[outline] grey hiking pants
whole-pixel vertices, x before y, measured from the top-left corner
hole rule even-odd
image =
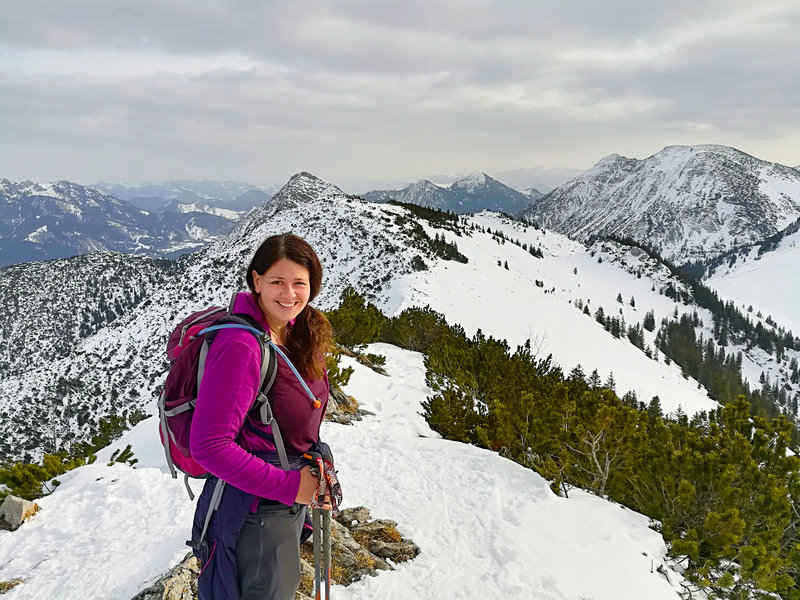
[[[297,504],[291,507],[281,504],[266,504],[262,502],[259,506],[258,511],[247,516],[239,536],[236,549],[239,586],[241,591],[240,600],[293,600],[299,582],[300,572],[299,542],[304,521],[306,506]]]

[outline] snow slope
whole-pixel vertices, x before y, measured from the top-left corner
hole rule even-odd
[[[679,367],[649,358],[625,338],[615,338],[591,317],[582,314],[574,305],[576,299],[588,300],[592,315],[599,305],[610,315],[622,313],[628,325],[642,321],[646,312],[653,309],[657,324],[662,317],[670,317],[677,306],[672,300],[653,291],[654,279],[647,277],[638,278],[609,260],[599,264],[590,250],[560,234],[533,228],[487,211],[471,217],[468,221],[542,249],[545,258],[537,259],[513,243],[499,244],[486,234],[476,233],[470,237],[459,237],[449,231],[443,235],[470,259],[467,265],[446,260],[432,263],[430,271],[415,272],[393,281],[392,299],[383,306],[392,315],[408,307],[428,305],[447,316],[448,322],[461,324],[470,337],[479,327],[485,334],[507,340],[512,349],[530,339],[539,356],[544,357],[552,353],[554,360],[567,373],[580,363],[587,375],[596,368],[604,382],[612,371],[619,395],[634,390],[639,400],[647,402],[657,394],[665,411],[670,413],[680,407],[689,414],[717,407],[703,388],[699,388],[696,381],[682,377]],[[442,230],[429,228],[428,235],[442,234]],[[615,300],[620,292],[625,297],[622,305]],[[629,305],[630,296],[635,298],[636,308]],[[498,265],[498,261],[509,264],[508,270]],[[680,312],[693,310],[681,305]],[[543,288],[536,285],[536,280],[543,282]]]
[[[412,538],[422,549],[417,559],[345,588],[335,586],[331,596],[345,600],[369,599],[514,598],[557,600],[677,600],[681,576],[665,566],[670,582],[655,569],[664,563],[665,549],[661,536],[649,529],[647,517],[575,489],[568,499],[556,497],[539,475],[488,451],[438,438],[418,413],[427,393],[421,355],[378,343],[368,350],[386,355],[388,378],[345,358],[355,371],[346,391],[375,414],[352,426],[324,423],[322,434],[335,450],[347,506],[368,505],[374,516],[398,520],[400,532]],[[16,532],[0,531],[0,580],[22,578],[26,582],[7,593],[8,600],[129,599],[183,557],[193,508],[181,483],[170,479],[162,462],[153,419],[147,419],[99,455],[97,463],[66,474],[56,492],[40,500],[41,512]],[[140,462],[137,468],[104,465],[113,449],[131,444]]]
[[[732,300],[739,306],[746,307],[752,305],[755,310],[760,310],[764,316],[771,315],[775,321],[791,330],[797,335],[800,331],[800,268],[800,231],[786,236],[781,240],[776,249],[759,256],[756,248],[752,248],[749,253],[739,259],[731,266],[724,265],[717,268],[713,275],[706,282],[709,286],[717,290],[722,297]]]

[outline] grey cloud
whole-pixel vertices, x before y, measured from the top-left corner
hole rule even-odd
[[[696,143],[700,135],[716,135],[719,144],[751,140],[762,149],[773,135],[776,154],[787,153],[784,140],[798,134],[800,87],[793,79],[794,35],[800,16],[790,5],[772,11],[743,2],[646,3],[623,0],[604,2],[495,2],[471,0],[454,9],[446,2],[381,3],[372,1],[290,3],[253,1],[228,5],[148,0],[132,5],[109,0],[70,4],[33,1],[9,9],[0,26],[6,65],[35,63],[38,51],[48,50],[48,63],[35,72],[17,66],[0,79],[0,153],[9,177],[71,171],[74,178],[201,176],[212,172],[258,181],[308,168],[334,180],[368,171],[382,177],[478,169],[509,170],[533,165],[585,167],[609,152],[650,154],[668,143]],[[136,76],[87,62],[85,75],[59,73],[59,57],[73,61],[77,51],[113,59],[114,53],[149,61]],[[203,69],[203,62],[225,53],[235,57],[220,67]],[[190,72],[182,71],[185,58],[196,60]]]

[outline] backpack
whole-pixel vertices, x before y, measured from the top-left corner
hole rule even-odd
[[[159,418],[159,432],[167,463],[173,478],[177,478],[177,469],[184,474],[184,482],[190,498],[195,498],[189,486],[188,478],[207,478],[210,474],[192,458],[189,445],[192,419],[208,350],[215,336],[220,330],[235,328],[247,330],[258,339],[261,349],[261,372],[259,388],[251,410],[258,409],[261,422],[270,425],[281,467],[288,471],[289,464],[279,427],[273,413],[268,395],[277,374],[277,354],[285,360],[314,403],[319,402],[289,359],[271,340],[269,336],[249,315],[232,313],[236,296],[234,292],[228,308],[214,306],[192,313],[179,322],[170,335],[167,344],[167,356],[170,362],[169,372],[158,400]]]

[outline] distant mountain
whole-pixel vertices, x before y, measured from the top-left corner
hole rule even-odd
[[[153,211],[169,210],[171,206],[179,204],[194,204],[239,211],[245,211],[264,204],[274,192],[274,188],[263,189],[247,183],[226,181],[168,181],[170,182],[129,185],[113,183],[101,183],[91,186],[129,202],[140,208]]]
[[[201,246],[232,229],[233,223],[229,218],[198,211],[191,211],[158,213],[138,208],[128,202],[97,190],[66,181],[44,184],[27,181],[16,183],[2,178],[0,185],[0,266],[32,261],[59,258],[106,250],[155,256],[173,256]]]
[[[399,190],[372,191],[364,195],[365,199],[376,202],[396,201],[463,214],[489,210],[517,215],[530,205],[531,197],[514,189],[483,173],[479,173],[455,181],[449,186],[438,185],[428,180],[419,181]]]
[[[533,187],[528,187],[530,188],[523,189],[522,192],[527,195],[533,200],[537,200],[545,195],[544,193]]]
[[[616,154],[605,157],[592,168],[539,199],[524,215],[579,240],[608,235],[629,238],[649,245],[675,263],[709,260],[735,247],[756,243],[778,232],[800,216],[800,173],[790,167],[761,160],[731,147],[710,145],[695,146],[670,146],[643,160],[628,158]]]

